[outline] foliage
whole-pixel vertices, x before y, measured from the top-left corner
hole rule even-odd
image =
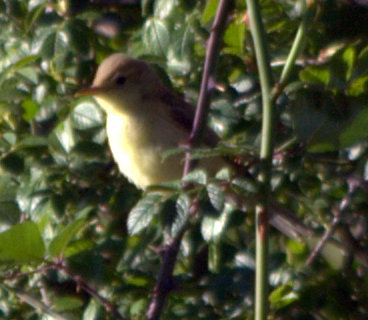
[[[215,150],[200,149],[194,152],[195,157],[209,157],[217,154],[240,155],[247,170],[247,177],[229,180],[229,174],[225,169],[212,178],[200,171],[191,172],[185,179],[193,184],[192,190],[184,191],[176,184],[161,187],[174,191],[169,194],[155,190],[144,195],[120,175],[108,149],[104,127],[104,114],[91,98],[76,99],[73,93],[91,83],[97,64],[112,52],[121,51],[152,63],[168,85],[195,102],[200,84],[207,39],[218,1],[157,0],[153,1],[92,1],[0,0],[0,263],[0,318],[14,319],[100,319],[117,318],[110,312],[113,308],[128,319],[143,319],[148,307],[161,260],[160,248],[190,220],[190,227],[184,238],[174,272],[175,286],[168,299],[162,319],[251,319],[253,310],[254,244],[253,204],[245,214],[226,204],[223,192],[223,180],[248,199],[257,199],[260,192],[257,180],[261,117],[259,86],[253,47],[247,24],[245,1],[236,1],[225,33],[217,70],[218,91],[214,92],[209,123],[224,140]],[[368,44],[363,12],[368,13],[368,8],[356,1],[316,1],[313,22],[309,28],[302,55],[298,59],[281,95],[277,98],[278,118],[274,135],[276,150],[273,163],[272,190],[276,200],[321,234],[330,227],[336,211],[343,215],[334,237],[349,249],[343,271],[320,257],[311,267],[305,264],[311,242],[291,240],[272,229],[270,250],[271,312],[270,319],[363,319],[368,314],[366,210],[367,206]],[[298,1],[265,0],[261,3],[273,64],[274,79],[278,80],[302,17]],[[191,217],[191,198],[198,198],[198,213]],[[357,18],[344,26],[345,17],[355,14]],[[335,33],[330,21],[340,31]]]

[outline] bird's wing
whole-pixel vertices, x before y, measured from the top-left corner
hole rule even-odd
[[[171,110],[173,119],[185,129],[188,133],[188,138],[191,131],[195,114],[195,110],[191,104],[187,102],[183,98],[167,89],[161,92],[160,97],[163,102],[171,106]],[[214,131],[207,127],[203,137],[203,142],[207,145],[211,147],[216,146],[219,141],[219,138]]]

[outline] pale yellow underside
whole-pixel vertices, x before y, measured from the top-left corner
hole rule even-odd
[[[107,113],[107,121],[106,126],[109,143],[113,156],[121,172],[132,182],[140,188],[145,188],[151,185],[155,185],[174,180],[180,179],[183,173],[184,157],[183,153],[163,159],[163,153],[168,150],[176,148],[181,144],[185,143],[188,137],[188,133],[172,120],[165,109],[167,106],[158,101],[150,101],[155,104],[148,107],[150,108],[141,108],[138,118],[135,114],[128,114],[116,109],[111,103],[110,99],[105,99],[102,97],[96,97],[97,101]],[[211,174],[220,169],[224,162],[218,158],[214,159],[201,159],[201,166],[205,167]]]

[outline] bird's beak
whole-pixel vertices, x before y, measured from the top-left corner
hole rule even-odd
[[[102,87],[88,87],[90,88],[85,88],[77,91],[75,94],[76,97],[91,96],[97,95],[101,93],[106,92],[106,88]]]

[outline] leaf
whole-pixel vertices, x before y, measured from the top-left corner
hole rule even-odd
[[[59,144],[58,146],[60,151],[64,151],[67,155],[72,149],[76,143],[76,138],[72,129],[72,125],[71,120],[70,118],[67,118],[64,122],[60,123],[54,132],[56,140],[55,143],[58,142]],[[61,146],[63,150],[60,150]]]
[[[285,283],[287,284],[281,286],[277,288],[270,294],[269,298],[270,302],[275,310],[280,309],[287,306],[291,304],[300,298],[298,293],[294,291],[293,292],[293,287],[292,283]]]
[[[155,215],[160,211],[161,207],[160,201],[162,196],[158,194],[150,194],[138,201],[138,202],[129,214],[127,223],[128,231],[130,235],[134,235],[138,233],[149,225]]]
[[[223,210],[225,202],[224,192],[223,191],[219,185],[215,183],[210,183],[207,187],[207,192],[211,203],[214,207],[216,210],[221,211]]]
[[[368,108],[366,107],[356,115],[351,123],[346,126],[343,131],[339,138],[340,142],[341,148],[350,146],[351,145],[368,136]]]
[[[28,136],[21,140],[16,143],[16,148],[17,150],[21,149],[30,148],[40,147],[44,147],[48,145],[48,139],[44,137],[38,136]]]
[[[248,178],[238,177],[232,180],[232,186],[240,192],[252,193],[256,193],[259,191],[259,187],[256,181],[253,180]]]
[[[208,22],[212,19],[213,19],[216,13],[219,2],[219,0],[208,0],[206,4],[206,6],[204,10],[201,18],[202,22],[202,24],[206,24]]]
[[[230,23],[225,32],[223,39],[226,46],[224,50],[225,52],[240,55],[244,54],[245,42],[246,28],[246,24],[244,21],[243,15],[239,15]]]
[[[48,253],[53,257],[58,257],[62,256],[68,244],[80,229],[84,226],[85,222],[85,219],[78,219],[62,229],[62,230],[58,232],[56,236],[51,242],[48,247]]]
[[[174,218],[174,220],[171,227],[171,235],[174,237],[182,228],[188,220],[190,207],[191,203],[190,198],[187,194],[181,194],[178,198],[176,202],[176,213],[177,213]]]
[[[33,262],[40,263],[44,256],[45,250],[45,246],[38,227],[34,222],[28,221],[21,224],[16,225],[5,231],[0,234],[0,262],[27,263],[31,263]]]
[[[219,216],[214,216],[206,215],[203,219],[201,223],[201,231],[203,238],[207,241],[218,241],[226,229],[227,224],[229,217],[230,214],[232,210],[232,207],[228,205],[225,205],[224,209]]]
[[[207,174],[205,171],[198,169],[196,170],[190,171],[182,180],[185,182],[192,183],[196,183],[202,185],[203,185],[207,184],[208,178]]]
[[[100,127],[104,125],[104,116],[102,111],[95,105],[97,104],[87,101],[83,101],[76,106],[73,111],[71,117],[73,126],[77,129],[82,130],[92,129]]]
[[[154,9],[154,16],[159,18],[160,19],[166,19],[171,15],[174,10],[177,10],[178,5],[177,0],[156,0],[154,4],[155,4]]]
[[[300,79],[306,82],[327,85],[329,84],[331,78],[331,74],[330,70],[326,67],[312,66],[310,66],[301,71],[299,74]]]
[[[83,306],[84,302],[81,297],[73,296],[63,296],[59,297],[55,297],[53,300],[52,298],[52,303],[53,309],[57,312],[58,312],[77,309]]]
[[[160,56],[166,56],[168,48],[170,41],[170,36],[168,28],[165,22],[160,20],[154,17],[147,20],[144,27],[143,32],[143,38],[147,49],[155,55]]]
[[[23,118],[24,120],[29,121],[33,119],[36,115],[39,109],[39,107],[37,103],[30,99],[27,99],[23,101],[21,105],[25,112],[24,111]]]
[[[346,47],[348,48],[345,48],[342,54],[342,58],[346,65],[346,70],[345,79],[346,81],[350,79],[352,75],[354,66],[355,66],[356,62],[356,50],[354,47],[350,46]]]

